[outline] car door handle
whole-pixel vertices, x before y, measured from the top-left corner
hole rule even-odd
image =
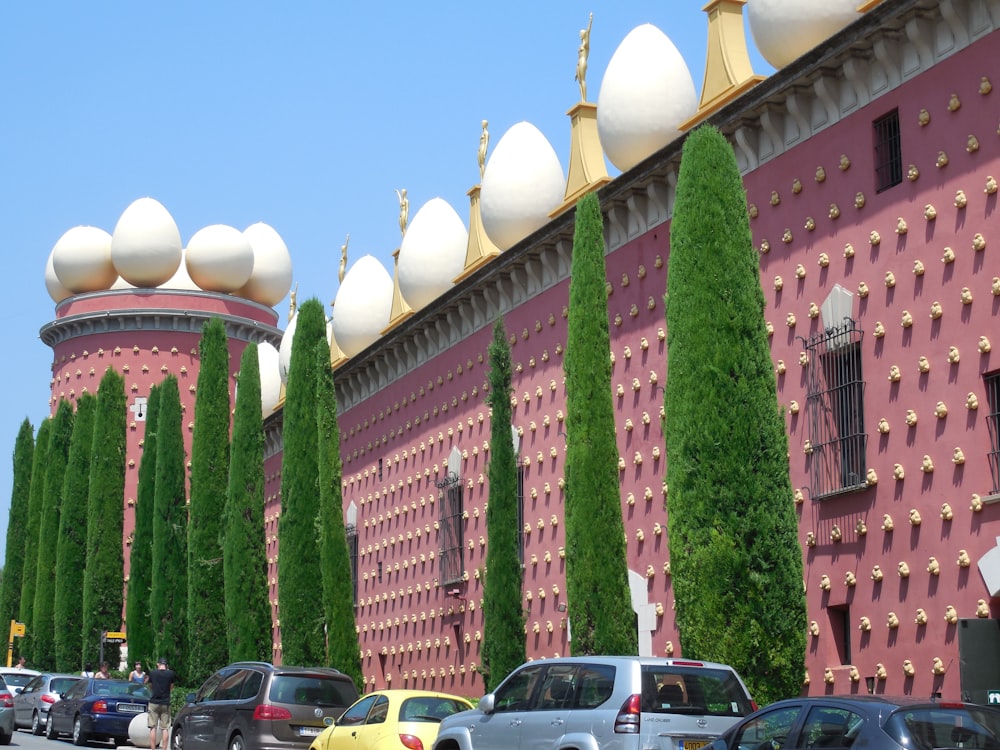
[[[351,735],[352,737],[356,737],[357,736],[357,732],[356,731],[352,731]]]
[[[512,727],[518,727],[522,724],[522,720],[518,719],[512,719],[510,723],[511,728]]]
[[[565,722],[561,718],[557,718],[553,720],[552,719],[551,724],[553,726],[562,726]]]

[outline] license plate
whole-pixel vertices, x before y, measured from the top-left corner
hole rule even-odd
[[[141,713],[147,710],[146,706],[140,704],[118,703],[117,708],[118,712],[123,713]]]
[[[682,740],[678,743],[679,745],[678,750],[700,750],[708,746],[710,742],[706,740]]]
[[[320,727],[304,726],[299,727],[299,736],[318,736],[324,729]]]

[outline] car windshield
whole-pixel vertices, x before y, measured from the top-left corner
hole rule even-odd
[[[665,664],[661,665],[643,665],[642,670],[642,704],[644,712],[729,716],[745,716],[753,710],[746,692],[731,670]]]
[[[349,680],[341,680],[331,676],[312,674],[280,674],[273,677],[269,692],[269,700],[274,703],[334,707],[345,707],[350,705],[357,699]]]
[[[50,683],[49,690],[56,693],[61,694],[66,692],[75,684],[80,681],[78,678],[68,677],[53,677]]]
[[[34,673],[30,673],[18,674],[14,672],[9,672],[4,675],[5,680],[7,685],[13,687],[24,687],[32,679],[36,676]]]
[[[960,748],[978,750],[1000,750],[1000,712],[994,709],[963,706],[950,706],[944,704],[937,706],[899,709],[890,716],[885,725],[885,732],[900,745],[911,750],[933,750],[937,748]]]

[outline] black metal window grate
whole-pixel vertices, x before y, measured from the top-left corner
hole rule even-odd
[[[358,537],[357,530],[354,524],[348,524],[345,529],[347,545],[348,546],[352,585],[353,599],[357,607],[358,597]]]
[[[984,375],[984,380],[989,408],[987,419],[990,443],[988,457],[992,478],[991,494],[1000,494],[1000,371]]]
[[[898,109],[893,111],[873,121],[875,161],[876,187],[877,192],[882,192],[902,182],[902,163],[900,131]]]
[[[440,509],[439,537],[440,547],[439,559],[440,585],[448,585],[463,581],[463,541],[462,537],[463,521],[463,487],[460,479],[457,475],[449,474],[448,478],[437,484],[441,491],[440,500]]]
[[[808,466],[811,498],[818,499],[866,487],[866,456],[867,436],[864,430],[864,397],[865,383],[862,376],[861,340],[863,335],[853,319],[845,319],[843,324],[811,337],[805,342],[809,358],[807,397],[807,411],[811,449]]]

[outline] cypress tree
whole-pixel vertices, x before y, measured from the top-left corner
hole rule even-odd
[[[567,342],[564,367],[566,377],[567,441],[565,518],[568,613],[573,635],[574,654],[635,654],[638,648],[637,624],[631,604],[617,464],[618,456],[611,385],[610,349],[602,214],[595,193],[584,196],[577,205],[569,295]]]
[[[278,588],[283,664],[319,664],[325,661],[325,647],[322,626],[323,616],[316,608],[316,584],[317,576],[315,552],[319,544],[317,529],[319,510],[318,428],[315,402],[317,390],[316,344],[325,338],[325,318],[321,302],[310,298],[299,308],[296,318],[292,352],[287,381],[283,423],[282,510],[279,522],[280,545],[278,567]]]
[[[315,344],[317,379],[316,407],[318,431],[318,462],[320,486],[320,546],[322,573],[324,612],[328,643],[326,665],[335,667],[352,678],[360,691],[364,687],[354,615],[354,597],[348,547],[343,513],[342,470],[334,375],[330,360],[330,348],[324,337]]]
[[[229,429],[230,425],[229,356],[225,326],[219,318],[213,318],[204,325],[200,346],[200,368],[197,384],[193,438],[188,535],[188,663],[207,676],[228,662],[228,647],[226,631],[223,561],[224,510],[229,478]]]
[[[705,125],[689,135],[684,145],[671,232],[667,308],[668,379],[665,397],[669,531],[677,623],[686,657],[727,662],[745,676],[757,701],[764,704],[800,693],[804,666],[806,609],[802,583],[803,570],[789,477],[786,436],[778,402],[763,313],[765,306],[750,229],[744,190],[733,150],[718,130]]]
[[[34,633],[33,618],[37,569],[38,545],[42,510],[44,499],[44,480],[52,418],[47,416],[42,422],[36,435],[27,512],[27,519],[24,529],[24,551],[20,600],[20,622],[25,625],[25,635],[21,640],[21,655],[33,655],[33,645]]]
[[[56,670],[63,672],[77,671],[82,668],[82,615],[80,600],[87,557],[87,524],[90,468],[97,403],[97,397],[90,393],[83,393],[78,400],[63,487],[63,501],[59,521],[58,541],[56,547],[56,569],[54,621],[56,625],[54,634]]]
[[[39,524],[39,538],[35,588],[33,652],[31,660],[34,668],[41,670],[52,670],[55,666],[55,638],[56,622],[54,618],[57,548],[60,516],[67,463],[73,429],[74,415],[72,406],[65,400],[60,400],[51,426],[48,455],[45,472],[42,514]]]
[[[486,519],[488,538],[483,604],[484,634],[482,657],[487,692],[492,692],[511,670],[526,661],[522,600],[522,569],[519,554],[518,537],[521,531],[518,521],[517,463],[513,448],[511,431],[512,411],[510,400],[512,377],[511,357],[502,319],[498,319],[494,324],[493,339],[488,349],[490,367],[488,403],[491,409],[491,447],[488,470],[489,492]]]
[[[135,513],[135,524],[130,554],[130,568],[126,602],[126,618],[129,652],[132,661],[140,660],[151,665],[157,657],[154,647],[154,634],[150,609],[152,570],[153,526],[155,493],[157,438],[160,386],[155,384],[150,390],[147,402],[142,456],[139,469]]]
[[[90,467],[87,532],[87,563],[84,577],[83,598],[83,658],[85,662],[98,663],[102,631],[120,629],[122,622],[123,592],[123,507],[126,449],[126,403],[124,378],[109,367],[102,378],[98,389]],[[104,647],[104,658],[113,664],[118,662],[119,648],[113,643]]]
[[[232,436],[232,446],[225,514],[226,522],[224,554],[225,604],[229,657],[231,661],[254,660],[271,661],[272,627],[268,593],[265,527],[264,522],[265,484],[263,458],[264,444],[260,376],[257,344],[251,343],[244,350],[241,359]]]
[[[0,623],[7,623],[20,617],[20,599],[23,575],[26,530],[34,448],[33,427],[26,417],[22,423],[15,441],[13,457],[12,490],[9,513],[2,583],[0,587]],[[20,639],[15,639],[15,652],[19,644]]]
[[[157,656],[165,657],[178,676],[178,684],[187,684],[188,671],[180,660],[187,657],[187,513],[185,487],[185,465],[180,398],[176,376],[168,375],[159,386],[159,411],[157,420],[152,565],[150,612]]]

